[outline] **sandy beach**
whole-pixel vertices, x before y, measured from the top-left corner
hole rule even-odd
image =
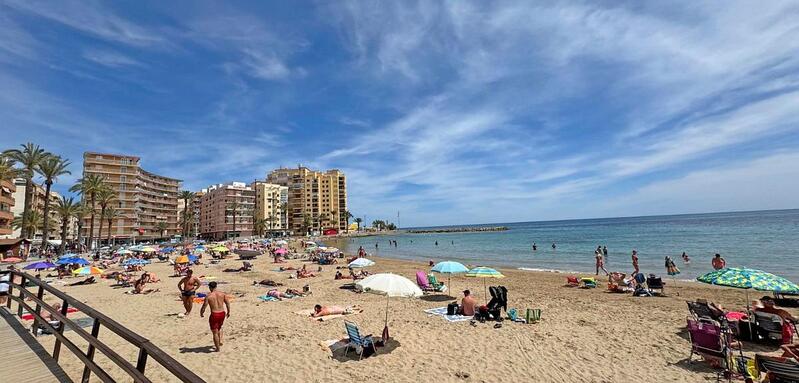
[[[468,322],[449,323],[440,317],[427,315],[422,310],[444,306],[453,299],[431,294],[420,299],[391,299],[389,309],[389,323],[392,339],[387,348],[378,348],[378,354],[358,362],[354,352],[346,360],[321,343],[346,337],[343,318],[319,322],[294,313],[317,305],[360,305],[365,311],[345,318],[357,323],[363,333],[380,335],[385,318],[386,298],[372,294],[359,294],[339,287],[351,280],[334,280],[335,265],[325,266],[315,279],[289,279],[290,272],[278,272],[268,256],[254,260],[254,272],[224,273],[224,268],[240,266],[242,262],[229,258],[216,265],[194,266],[196,275],[206,276],[203,280],[221,282],[219,289],[234,296],[231,316],[225,323],[225,345],[220,353],[211,352],[212,341],[207,318],[199,318],[199,303],[190,317],[179,318],[182,308],[170,265],[162,262],[145,267],[163,280],[147,287],[161,290],[148,295],[127,295],[128,288],[110,288],[114,281],[102,280],[98,284],[71,287],[55,282],[56,287],[94,307],[147,338],[208,381],[248,382],[263,381],[307,382],[338,381],[368,381],[413,382],[432,379],[441,382],[494,382],[512,379],[557,382],[573,381],[602,382],[645,381],[698,382],[715,380],[715,372],[695,356],[692,365],[686,361],[691,347],[684,330],[688,299],[705,298],[731,308],[741,308],[745,303],[744,291],[692,283],[667,281],[667,297],[635,298],[626,294],[609,294],[602,288],[588,290],[564,287],[564,274],[499,269],[507,278],[488,280],[489,285],[502,284],[508,288],[509,308],[543,308],[543,320],[535,325],[504,322],[501,328],[494,328],[494,321],[472,325]],[[257,297],[266,293],[269,288],[251,285],[253,280],[272,279],[285,285],[279,289],[310,287],[313,295],[279,302],[261,302]],[[394,272],[412,279],[416,270],[429,270],[427,264],[376,258],[371,272]],[[457,277],[452,279],[453,295],[469,287],[483,302],[483,280]],[[134,362],[137,352],[111,333],[100,333],[100,338]],[[78,381],[83,367],[71,353],[62,353],[62,366]],[[155,382],[171,381],[154,362],[147,367]],[[767,347],[745,343],[745,353],[777,351],[777,347]],[[304,262],[292,259],[281,266],[301,267]],[[54,337],[42,336],[38,340],[50,348]],[[108,364],[113,376],[123,377]],[[319,265],[307,264],[314,272]],[[80,312],[69,317],[80,318]],[[199,292],[208,292],[206,285]]]

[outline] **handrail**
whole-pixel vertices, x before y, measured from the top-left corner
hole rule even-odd
[[[62,343],[85,364],[82,382],[88,382],[90,370],[103,382],[115,382],[101,367],[93,361],[95,349],[99,351],[120,368],[136,382],[147,383],[152,381],[144,375],[147,360],[149,356],[183,383],[204,383],[205,381],[145,338],[135,333],[102,313],[57,289],[26,273],[14,270],[0,271],[0,275],[10,274],[9,290],[7,306],[10,310],[12,300],[18,303],[18,315],[21,315],[23,308],[34,316],[34,333],[39,325],[52,332],[56,339],[52,357],[57,361]],[[97,338],[101,325],[139,349],[136,366],[133,365]],[[66,317],[67,307],[77,308],[84,314],[94,319],[91,334]],[[70,327],[75,333],[88,342],[90,348],[85,353],[62,334],[65,325]],[[62,309],[58,310],[45,303],[42,298],[45,291],[62,300]],[[41,316],[41,309],[45,309],[59,324],[55,327]],[[38,292],[34,294],[25,287],[27,281],[38,287]],[[35,303],[35,309],[28,305],[26,299]],[[21,277],[21,283],[14,283],[14,277]],[[18,296],[14,296],[13,290],[19,290]]]

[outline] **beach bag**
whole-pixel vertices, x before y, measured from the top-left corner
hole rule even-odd
[[[459,305],[455,302],[451,303],[450,302],[447,306],[447,314],[445,315],[455,315],[458,313]]]

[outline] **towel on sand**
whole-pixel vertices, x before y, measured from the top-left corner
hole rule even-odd
[[[455,315],[446,315],[447,311],[447,306],[443,307],[437,308],[432,309],[424,310],[425,313],[432,315],[440,316],[449,322],[454,322],[467,321],[473,319],[473,316]]]
[[[271,296],[266,295],[263,295],[258,297],[258,299],[265,302],[279,301],[280,300],[276,298]]]

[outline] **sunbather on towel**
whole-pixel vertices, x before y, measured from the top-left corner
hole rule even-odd
[[[277,299],[281,302],[284,298],[289,299],[293,298],[295,296],[281,292],[276,289],[272,289],[268,291],[266,295]]]
[[[345,307],[335,306],[322,306],[318,304],[314,308],[314,312],[310,315],[313,317],[320,317],[332,315],[341,315],[352,314],[363,310],[358,306],[349,306]]]
[[[266,280],[257,281],[253,281],[253,285],[260,285],[276,287],[279,286],[283,286],[283,284],[281,283],[270,280],[264,279]]]
[[[90,276],[84,280],[72,283],[73,284],[69,284],[69,286],[74,286],[90,284],[96,283],[95,278],[94,276]]]

